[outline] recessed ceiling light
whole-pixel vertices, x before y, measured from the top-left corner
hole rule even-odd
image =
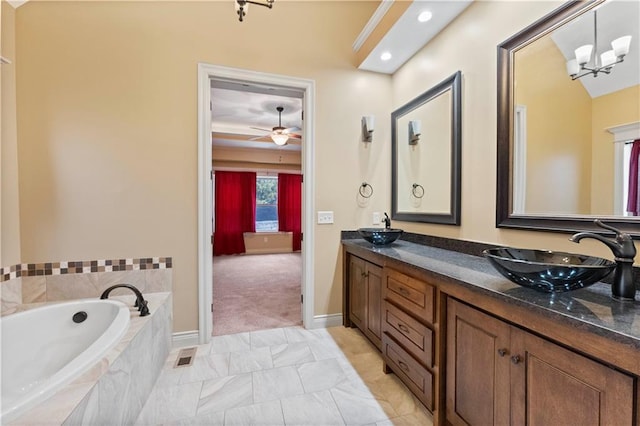
[[[392,56],[390,52],[383,52],[380,57],[381,60],[386,61],[392,58]]]
[[[432,12],[428,11],[424,11],[419,14],[418,19],[419,22],[426,22],[432,19]]]

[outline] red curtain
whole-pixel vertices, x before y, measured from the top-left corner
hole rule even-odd
[[[244,253],[245,249],[243,236],[243,232],[255,232],[256,190],[256,172],[229,172],[217,171],[215,175],[215,226],[213,250],[215,255],[234,254]]]
[[[302,175],[290,174],[278,174],[278,217],[279,231],[293,233],[293,250],[297,251],[301,250],[301,221],[302,199]]]
[[[633,141],[633,144],[630,156],[629,175],[627,211],[635,216],[639,216],[640,212],[639,179],[640,179],[639,168],[640,146],[640,139]]]

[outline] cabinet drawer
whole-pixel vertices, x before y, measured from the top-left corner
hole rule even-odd
[[[431,373],[424,367],[418,363],[404,350],[385,333],[383,336],[383,356],[386,363],[396,374],[414,393],[425,405],[429,410],[433,410],[433,378]]]
[[[412,355],[420,362],[429,367],[433,367],[433,332],[427,327],[399,309],[389,302],[385,302],[384,306],[383,323],[383,330],[390,335]]]
[[[385,268],[384,287],[384,298],[394,302],[405,310],[415,314],[417,317],[430,323],[434,323],[434,298],[435,288],[424,282],[394,270]]]

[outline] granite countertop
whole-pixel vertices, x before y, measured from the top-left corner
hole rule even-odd
[[[362,239],[342,239],[344,246],[355,246],[406,264],[434,272],[440,275],[454,280],[462,286],[513,304],[539,311],[543,315],[567,322],[574,327],[585,328],[590,331],[640,350],[640,302],[620,302],[612,298],[610,285],[603,283],[597,283],[587,288],[563,293],[549,294],[519,286],[499,274],[485,257],[476,256],[399,240],[387,246],[376,246]]]

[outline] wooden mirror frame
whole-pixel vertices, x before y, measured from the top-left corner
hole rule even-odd
[[[391,159],[392,163],[392,219],[403,221],[456,225],[460,225],[461,187],[461,104],[462,80],[461,71],[459,71],[391,113],[392,151]],[[398,212],[397,186],[398,182],[398,156],[397,149],[399,141],[397,139],[397,122],[399,118],[436,97],[447,89],[451,89],[451,138],[450,209],[448,214],[421,212],[416,213],[406,212]]]
[[[556,28],[592,9],[605,0],[593,0],[591,1],[570,1],[500,44],[497,49],[497,174],[496,201],[496,227],[571,233],[587,230],[600,233],[604,232],[594,224],[594,219],[599,218],[604,222],[634,236],[634,239],[640,237],[640,222],[636,219],[627,219],[609,216],[583,216],[577,215],[568,217],[548,215],[512,215],[512,170],[513,106],[513,81],[514,67],[513,60],[515,51],[552,31]]]

